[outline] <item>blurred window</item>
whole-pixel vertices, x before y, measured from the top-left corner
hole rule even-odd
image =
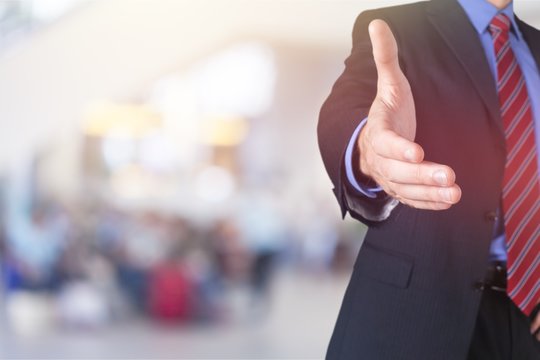
[[[19,1],[0,1],[0,50],[2,50],[7,46],[17,40],[39,29],[43,26],[51,23],[83,3],[87,2],[87,0],[23,0]]]

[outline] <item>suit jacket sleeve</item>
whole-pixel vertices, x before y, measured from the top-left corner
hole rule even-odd
[[[370,226],[376,226],[380,224],[379,219],[387,217],[384,213],[392,209],[396,201],[384,192],[379,192],[376,198],[368,198],[356,190],[347,180],[345,172],[344,160],[346,149],[354,131],[362,120],[366,118],[377,91],[377,73],[372,53],[372,47],[368,32],[368,26],[372,19],[383,17],[377,17],[377,11],[368,11],[359,15],[354,25],[352,50],[350,55],[345,62],[345,69],[334,85],[329,96],[323,105],[320,114],[317,132],[320,151],[327,171],[334,186],[333,190],[340,206],[343,218],[348,211],[351,216]],[[393,202],[393,206],[387,206]]]

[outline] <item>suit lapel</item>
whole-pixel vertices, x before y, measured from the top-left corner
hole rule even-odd
[[[535,29],[529,25],[525,23],[516,17],[516,20],[522,34],[535,60],[535,61],[540,72],[540,33]]]
[[[466,14],[457,1],[453,0],[433,0],[428,4],[427,13],[428,19],[436,29],[457,58],[466,71],[484,102],[501,135],[503,134],[502,123],[500,115],[500,107],[495,83],[488,64],[482,44],[475,29],[469,20]]]

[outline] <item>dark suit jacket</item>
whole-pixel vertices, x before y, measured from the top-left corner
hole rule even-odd
[[[352,53],[346,61],[346,68],[335,84],[321,111],[318,127],[319,144],[325,166],[335,187],[334,192],[343,211],[370,226],[347,289],[327,355],[329,359],[423,360],[466,359],[481,295],[474,285],[483,278],[487,266],[496,210],[500,204],[502,179],[505,162],[505,145],[495,84],[478,34],[456,0],[433,0],[424,2],[365,12],[359,16],[354,26]],[[400,204],[384,222],[372,222],[363,217],[361,209],[377,210],[384,202],[384,195],[374,200],[363,198],[347,185],[343,167],[345,150],[355,128],[367,115],[376,92],[377,76],[367,29],[369,22],[376,18],[384,19],[390,26],[397,40],[401,66],[411,85],[416,107],[417,125],[416,141],[424,148],[427,160],[449,165],[455,170],[463,194],[460,203],[445,211],[418,210]],[[540,64],[540,32],[520,21],[519,26],[536,60]]]

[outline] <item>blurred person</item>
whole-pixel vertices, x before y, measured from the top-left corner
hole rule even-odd
[[[64,250],[68,235],[69,227],[68,221],[61,211],[52,211],[51,207],[37,206],[32,209],[30,219],[18,218],[9,229],[8,241],[9,263],[12,279],[16,279],[17,285],[13,284],[13,290],[17,287],[32,290],[53,290],[59,287],[58,266],[59,260]]]
[[[170,322],[193,319],[195,316],[194,312],[196,300],[195,296],[194,287],[180,253],[172,253],[169,257],[155,266],[151,271],[149,276],[148,301],[149,312],[153,318],[165,322]]]
[[[0,261],[4,258],[7,252],[7,245],[5,233],[5,227],[3,219],[1,219],[0,226]]]
[[[279,210],[276,202],[276,198],[273,193],[267,193],[261,190],[255,190],[245,193],[246,201],[241,208],[238,216],[243,240],[250,252],[252,257],[250,268],[250,284],[253,296],[253,305],[265,305],[268,299],[272,276],[274,271],[276,259],[285,246],[287,234],[287,227],[284,219]]]
[[[67,327],[74,328],[79,328],[94,329],[104,325],[110,318],[110,305],[105,293],[99,289],[100,288],[88,280],[83,279],[79,280],[72,280],[66,283],[58,293],[57,302],[57,315],[62,324]]]
[[[302,204],[306,208],[293,219],[292,218],[297,246],[295,250],[296,255],[300,257],[303,268],[318,275],[331,271],[336,250],[341,239],[341,229],[338,219],[333,215],[332,204],[332,199],[324,198],[317,196],[319,194],[313,194],[312,201],[308,204]],[[356,240],[357,235],[356,232],[354,235]],[[317,218],[317,222],[312,220]]]
[[[353,47],[345,69],[322,108],[318,130],[321,152],[342,211],[367,224],[369,229],[356,263],[327,353],[328,359],[540,359],[538,304],[540,300],[540,194],[538,154],[540,147],[540,33],[514,16],[512,2],[508,0],[433,0],[425,2],[366,12],[358,17],[353,30]]]
[[[325,272],[330,268],[332,261],[339,239],[339,235],[336,227],[333,221],[324,217],[320,217],[317,221],[311,225],[305,227],[304,233],[302,235],[302,242],[301,255],[306,266],[310,271],[319,272]]]
[[[250,285],[252,264],[254,258],[251,250],[244,241],[245,237],[242,227],[238,223],[233,217],[227,217],[216,221],[211,230],[209,236],[209,243],[212,250],[211,255],[214,264],[216,277],[214,278],[213,287],[214,294],[219,295],[221,303],[216,307],[217,315],[222,320],[228,321],[245,320],[251,317],[252,303],[252,294]]]
[[[223,307],[218,277],[213,266],[208,249],[200,248],[191,249],[185,254],[184,263],[186,274],[192,283],[193,289],[193,319],[199,322],[211,322],[219,320]]]
[[[331,268],[334,272],[339,274],[349,272],[352,268],[355,260],[354,255],[358,252],[359,246],[356,237],[353,238],[350,233],[343,230],[338,232],[337,242],[334,249],[332,256],[331,263]]]
[[[210,236],[217,270],[223,279],[225,283],[237,283],[245,281],[248,278],[250,265],[252,260],[250,252],[241,239],[242,235],[239,228],[232,219],[226,218],[216,222]]]
[[[130,299],[136,310],[142,313],[146,313],[148,308],[148,293],[149,279],[152,268],[157,265],[166,258],[170,241],[168,237],[167,230],[159,214],[152,212],[148,212],[141,215],[131,216],[120,236],[118,247],[117,262],[117,270],[118,282]]]
[[[97,220],[94,226],[97,248],[103,253],[111,257],[115,257],[122,246],[121,241],[123,238],[123,234],[126,233],[126,223],[125,214],[111,207],[106,206],[98,211],[97,212]]]
[[[79,240],[78,253],[71,252],[66,256],[72,256],[79,264],[75,270],[73,262],[67,272],[68,275],[58,295],[58,311],[63,324],[70,327],[95,328],[103,325],[112,320],[120,320],[129,314],[125,297],[123,297],[116,280],[114,265],[110,258],[100,253],[90,246]]]

